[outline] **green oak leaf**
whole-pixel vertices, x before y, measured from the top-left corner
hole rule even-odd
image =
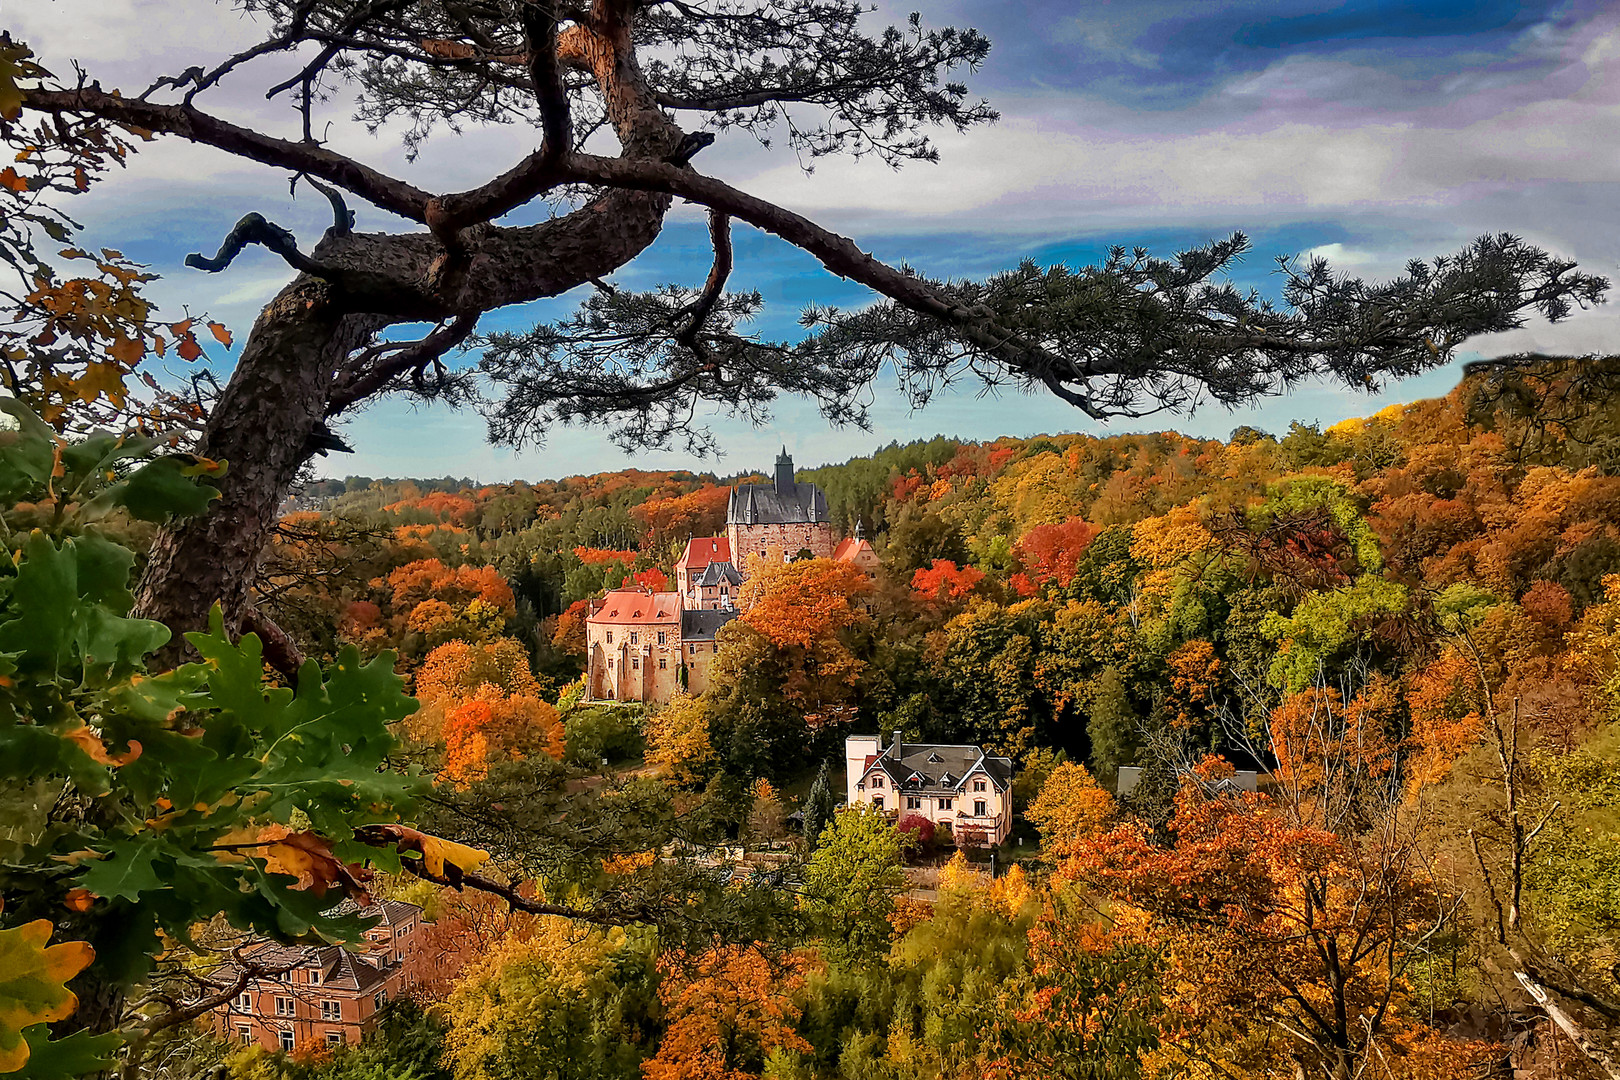
[[[40,1024],[24,1029],[22,1033],[30,1049],[28,1060],[21,1070],[7,1075],[16,1080],[66,1080],[107,1071],[116,1065],[116,1052],[123,1040],[115,1031],[96,1036],[83,1029],[60,1039],[50,1040],[48,1025]]]

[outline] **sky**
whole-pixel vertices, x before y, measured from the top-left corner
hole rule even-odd
[[[1620,6],[1587,0],[1559,3],[1397,3],[1386,0],[922,0],[898,6],[884,0],[873,29],[919,9],[925,25],[975,26],[994,43],[988,61],[965,81],[1002,114],[995,125],[933,133],[942,160],[895,170],[875,160],[822,160],[808,173],[789,149],[764,149],[743,133],[726,133],[697,160],[700,169],[845,233],[882,260],[908,262],[934,277],[984,276],[1028,259],[1084,265],[1116,243],[1167,252],[1243,229],[1255,248],[1233,279],[1274,292],[1273,255],[1321,252],[1341,268],[1373,279],[1397,275],[1408,260],[1452,252],[1480,234],[1510,231],[1608,277],[1620,268]],[[963,387],[914,412],[888,378],[871,389],[872,431],[830,428],[810,403],[784,398],[760,429],[714,416],[720,460],[664,452],[626,456],[595,430],[556,429],[540,447],[491,447],[478,414],[385,400],[346,425],[355,453],[321,461],[322,475],[469,476],[484,482],[554,477],[633,466],[736,472],[766,467],[782,444],[806,467],[935,433],[973,439],[1069,431],[1103,434],[1141,429],[1144,421],[1097,424],[1054,398]],[[291,276],[275,256],[252,249],[219,276],[184,269],[187,252],[213,249],[237,218],[256,209],[312,243],[329,219],[323,199],[289,196],[285,174],[171,139],[144,145],[127,168],[74,203],[91,244],[119,247],[163,276],[150,291],[165,312],[207,312],[245,336],[257,311]],[[263,36],[264,27],[234,4],[209,0],[0,0],[0,21],[60,74],[76,59],[103,85],[137,93],[156,77],[223,57]],[[1376,396],[1315,384],[1237,412],[1215,406],[1150,424],[1212,437],[1245,423],[1280,433],[1294,419],[1327,423],[1449,390],[1466,360],[1526,351],[1613,351],[1620,306],[1613,305],[1471,342],[1454,366],[1393,384]],[[367,133],[339,107],[323,132],[333,146],[433,191],[470,188],[534,149],[538,134],[508,127],[439,134],[408,162],[397,129]],[[741,225],[732,288],[760,290],[767,304],[759,329],[790,338],[803,304],[863,305],[871,295],[826,273],[810,256]],[[694,208],[678,207],[655,246],[611,280],[630,287],[703,282],[709,259],[704,222]],[[261,98],[277,60],[203,100],[226,118],[296,137],[291,109]],[[486,316],[480,328],[517,328],[566,313],[580,297],[571,295]],[[402,222],[361,203],[359,229],[399,228]],[[226,370],[232,357],[216,348],[215,367]]]

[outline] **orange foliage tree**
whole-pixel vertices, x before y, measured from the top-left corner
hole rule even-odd
[[[1080,559],[1098,531],[1081,518],[1072,517],[1061,524],[1042,524],[1030,529],[1019,541],[1015,550],[1033,580],[1038,582],[1053,581],[1062,586],[1068,585],[1075,575]]]
[[[742,621],[763,636],[788,662],[790,673],[786,694],[803,697],[810,683],[852,685],[865,665],[842,639],[845,632],[866,623],[870,619],[861,601],[871,593],[871,583],[863,572],[851,564],[820,558],[777,564],[762,561],[739,591],[739,605],[743,610]]]
[[[666,1011],[667,1026],[656,1055],[642,1064],[645,1080],[749,1080],[760,1075],[767,1058],[775,1051],[809,1055],[813,1048],[795,1029],[801,1010],[794,997],[802,988],[809,961],[794,953],[773,962],[757,949],[720,945],[694,957],[676,953],[661,964],[664,976],[658,995]]]
[[[560,761],[564,751],[564,729],[556,708],[529,694],[505,694],[491,684],[485,683],[470,700],[463,701],[450,710],[443,726],[445,749],[444,774],[458,783],[468,783],[484,778],[491,763],[520,760],[542,753]]]
[[[631,516],[646,530],[647,548],[660,552],[669,543],[690,536],[707,536],[716,534],[724,527],[726,509],[730,492],[729,487],[706,484],[696,490],[682,495],[647,500],[631,510]]]
[[[913,574],[911,586],[920,601],[940,603],[962,600],[972,593],[986,576],[982,571],[970,565],[959,568],[953,561],[935,559],[930,567],[917,569]]]
[[[1432,939],[1449,926],[1457,901],[1438,888],[1401,817],[1390,805],[1365,830],[1332,831],[1346,807],[1336,798],[1295,801],[1222,788],[1219,782],[1232,773],[1224,761],[1209,758],[1181,783],[1169,829],[1173,842],[1162,846],[1134,823],[1084,844],[1066,869],[1119,904],[1124,926],[1140,913],[1137,933],[1169,961],[1165,1039],[1198,1061],[1216,1057],[1262,1073],[1273,1071],[1348,1080],[1373,1060],[1397,1076],[1452,1075],[1480,1061],[1485,1048],[1473,1043],[1446,1043],[1424,1024],[1408,978]]]

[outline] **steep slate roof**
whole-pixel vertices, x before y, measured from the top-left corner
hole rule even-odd
[[[674,622],[678,617],[681,605],[679,595],[674,592],[649,593],[641,590],[626,589],[609,591],[587,618],[588,622],[638,625]]]
[[[962,791],[968,775],[981,767],[998,789],[1005,789],[1010,783],[1012,772],[1011,758],[986,756],[979,746],[911,743],[901,743],[898,754],[892,745],[874,758],[869,758],[866,774],[878,768],[890,777],[896,789],[903,791]]]
[[[698,586],[716,586],[724,583],[736,586],[742,583],[742,577],[733,564],[729,560],[709,563],[700,578],[693,583]]]
[[[719,629],[740,614],[734,610],[710,609],[708,610],[682,610],[681,615],[681,640],[685,642],[713,640]]]
[[[775,484],[745,484],[732,488],[727,513],[727,524],[791,524],[824,522],[828,520],[827,500],[819,487],[812,483],[795,483],[778,488]]]
[[[327,914],[344,915],[357,914],[360,918],[379,920],[373,925],[386,926],[394,926],[421,919],[423,909],[419,906],[398,900],[386,899],[362,907],[352,899],[346,899]]]
[[[688,570],[700,569],[714,562],[728,562],[732,559],[729,537],[695,537],[690,539],[681,560],[681,565]]]
[[[384,969],[386,958],[371,959],[337,946],[290,946],[268,943],[247,953],[257,966],[271,970],[288,969],[310,965],[318,966],[322,973],[318,987],[365,991],[386,980],[387,974]],[[210,973],[209,980],[218,985],[229,985],[235,981],[241,969],[235,963],[226,963]],[[315,988],[299,986],[300,991]]]

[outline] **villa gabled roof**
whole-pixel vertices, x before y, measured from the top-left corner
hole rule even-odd
[[[987,756],[978,745],[906,743],[900,745],[898,755],[892,745],[877,755],[868,755],[862,781],[875,770],[882,770],[899,790],[963,791],[969,778],[978,772],[986,775],[998,790],[1005,790],[1010,784],[1013,768],[1011,758]]]

